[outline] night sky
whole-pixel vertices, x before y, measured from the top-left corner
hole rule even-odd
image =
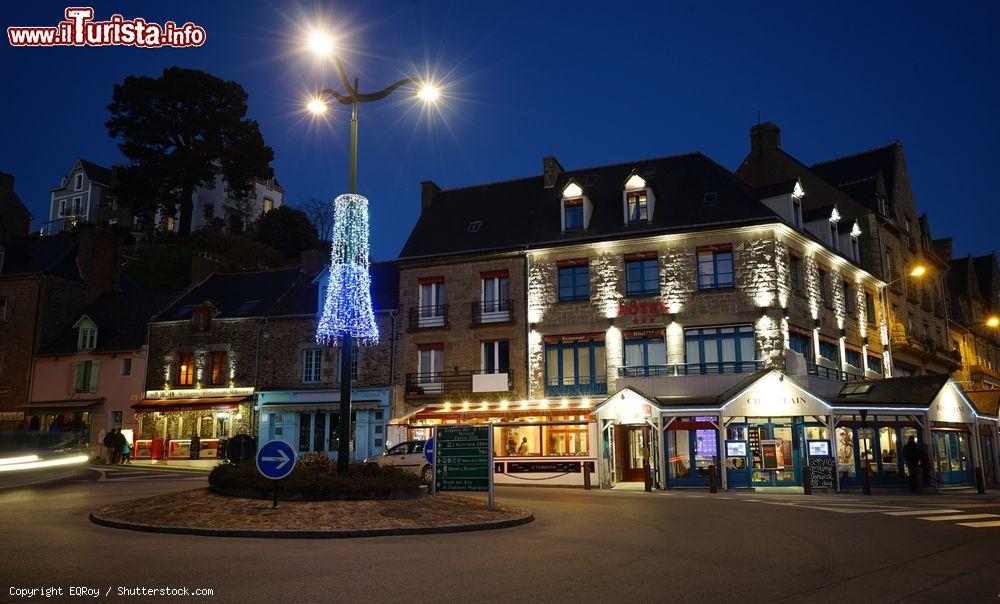
[[[275,151],[274,170],[291,204],[312,197],[329,198],[346,190],[349,114],[339,107],[322,126],[301,111],[308,90],[336,82],[335,74],[299,50],[306,30],[319,18],[336,29],[349,70],[367,90],[411,74],[434,74],[447,89],[443,108],[424,113],[411,96],[398,93],[387,102],[362,107],[359,190],[373,201],[373,253],[378,260],[396,256],[418,215],[420,180],[431,179],[445,189],[542,173],[541,156],[556,155],[567,170],[699,150],[734,170],[748,151],[748,128],[760,117],[781,126],[783,147],[807,164],[903,140],[918,208],[930,215],[933,237],[954,236],[956,255],[987,253],[996,247],[1000,211],[994,190],[1000,95],[997,42],[1000,2],[842,2],[649,2],[347,2],[318,4],[200,1],[196,2],[95,2],[98,20],[117,12],[154,21],[193,22],[207,29],[207,44],[195,49],[81,48],[14,48],[0,42],[2,137],[0,169],[16,175],[15,189],[35,215],[35,226],[48,217],[49,192],[78,156],[109,166],[122,158],[104,126],[113,85],[129,74],[157,75],[171,64],[200,69],[241,83],[249,93],[250,115],[260,121],[265,140]],[[1,25],[56,25],[67,3],[35,1],[5,4]]]

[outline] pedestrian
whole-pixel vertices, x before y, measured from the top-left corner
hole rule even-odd
[[[528,444],[527,439],[528,438],[524,437],[518,449],[517,454],[520,456],[526,456],[528,453]]]
[[[102,440],[102,443],[106,450],[106,455],[105,459],[106,463],[111,464],[113,457],[113,450],[115,445],[114,434],[114,428],[105,433]]]
[[[908,471],[911,491],[918,493],[922,491],[920,483],[920,473],[921,449],[916,441],[915,436],[911,435],[907,441],[903,448],[903,457]]]
[[[130,454],[131,456],[132,446],[124,436],[123,437],[124,443],[121,450],[122,456],[122,463],[125,464],[131,465]]]
[[[128,445],[128,440],[119,428],[115,430],[116,436],[115,447],[120,456],[116,459],[116,463],[123,461],[124,451],[125,446]]]
[[[929,446],[925,443],[921,449],[920,463],[922,472],[922,478],[924,486],[932,484],[932,469]]]

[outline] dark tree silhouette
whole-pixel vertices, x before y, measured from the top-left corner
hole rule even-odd
[[[287,257],[298,256],[303,250],[310,249],[315,246],[317,239],[317,230],[303,211],[287,206],[280,206],[266,213],[258,220],[254,236],[257,241],[280,251]]]
[[[257,122],[247,118],[247,93],[238,83],[223,80],[202,71],[170,67],[158,78],[131,75],[114,87],[113,100],[108,106],[112,116],[106,123],[110,136],[117,139],[119,148],[130,163],[119,169],[119,181],[123,184],[117,195],[121,202],[141,212],[149,212],[161,207],[170,215],[176,210],[179,214],[179,232],[182,237],[190,235],[194,192],[199,186],[214,186],[217,174],[225,179],[229,196],[238,202],[247,199],[252,192],[254,179],[273,178],[273,150],[265,144]]]

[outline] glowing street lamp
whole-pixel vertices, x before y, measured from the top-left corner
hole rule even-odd
[[[356,194],[359,105],[383,99],[402,87],[412,87],[417,97],[425,103],[433,103],[440,97],[440,90],[433,84],[417,78],[404,78],[376,92],[361,92],[357,78],[349,80],[340,58],[334,51],[333,38],[317,31],[308,40],[309,49],[318,55],[332,57],[344,90],[324,89],[306,103],[307,111],[317,116],[324,114],[332,103],[349,104],[352,110],[349,162],[349,192],[335,199],[335,225],[331,245],[330,281],[322,314],[316,332],[316,341],[323,345],[340,344],[340,376],[351,376],[352,344],[356,339],[363,343],[378,342],[378,332],[371,303],[368,236],[368,199]],[[349,470],[351,435],[351,379],[342,377],[339,404],[338,448],[338,473],[347,474]]]
[[[918,278],[924,276],[927,271],[926,267],[922,265],[915,265],[912,269],[909,276]]]
[[[1000,316],[993,315],[987,318],[986,325],[991,328],[995,328],[1000,327]]]

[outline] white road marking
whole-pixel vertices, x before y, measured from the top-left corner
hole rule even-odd
[[[930,521],[945,521],[970,520],[988,518],[1000,518],[1000,515],[994,514],[960,514],[958,515],[936,516],[922,517],[918,519]]]
[[[899,511],[889,512],[885,512],[885,514],[893,516],[902,516],[921,515],[932,514],[955,513],[961,512],[963,510],[953,509],[920,509],[918,510]]]
[[[975,528],[1000,527],[1000,521],[985,521],[981,522],[977,522],[957,523],[958,525],[963,526]]]

